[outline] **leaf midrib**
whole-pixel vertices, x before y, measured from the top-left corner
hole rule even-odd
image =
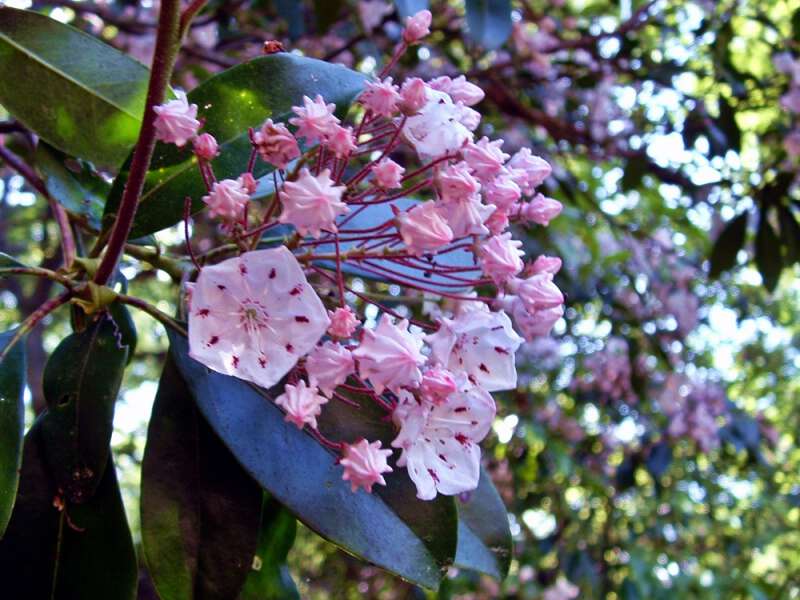
[[[90,94],[99,98],[107,104],[133,119],[138,123],[141,123],[141,117],[134,114],[124,107],[118,105],[111,99],[105,96],[98,91],[91,88],[71,75],[62,70],[59,70],[56,66],[45,60],[24,46],[17,43],[5,33],[0,33],[0,39],[15,49],[46,68],[50,71]]]

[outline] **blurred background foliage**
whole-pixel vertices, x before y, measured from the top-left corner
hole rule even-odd
[[[506,504],[516,547],[510,575],[503,583],[453,568],[436,598],[571,598],[563,577],[580,589],[580,598],[797,598],[800,594],[800,452],[798,440],[800,285],[796,276],[800,249],[798,167],[800,92],[800,6],[799,0],[598,0],[432,1],[433,34],[401,63],[396,77],[464,74],[485,90],[483,132],[504,137],[506,152],[527,144],[555,165],[549,193],[567,208],[549,227],[526,232],[528,251],[563,256],[565,267],[556,279],[569,305],[553,336],[527,344],[519,356],[520,387],[499,398],[498,420],[486,445],[487,466]],[[403,16],[429,4],[425,1],[343,0],[211,1],[195,23],[180,56],[174,85],[191,89],[219,70],[260,54],[265,40],[279,40],[288,51],[338,62],[375,75],[399,37]],[[132,528],[137,533],[139,472],[147,423],[167,342],[162,329],[140,313],[133,313],[140,342],[115,419],[114,451]],[[303,598],[424,598],[430,595],[345,555],[301,526],[288,559]],[[90,33],[149,64],[157,7],[150,2],[9,2],[36,9]],[[58,266],[58,233],[47,217],[48,205],[10,169],[4,169],[0,197],[0,248],[32,265]],[[0,292],[0,323],[15,323],[55,293],[49,281],[8,279]],[[30,406],[42,408],[41,373],[46,356],[69,330],[69,323],[56,318],[29,336]],[[131,292],[174,314],[177,299],[165,295],[170,276],[138,262],[124,265]],[[51,176],[47,162],[34,155],[35,140],[18,122],[0,122],[6,146]],[[181,236],[170,230],[156,235],[163,249],[180,248]],[[139,596],[155,597],[146,584]]]

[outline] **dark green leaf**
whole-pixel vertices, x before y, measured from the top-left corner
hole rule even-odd
[[[342,4],[341,0],[313,0],[314,12],[315,20],[317,24],[317,34],[323,34],[328,31],[333,24],[337,21],[341,14]]]
[[[99,230],[105,200],[110,190],[110,185],[94,172],[88,164],[72,158],[40,141],[37,147],[35,157],[36,165],[51,196],[69,211],[77,215],[85,216],[90,226]]]
[[[147,68],[114,48],[76,29],[37,13],[4,7],[0,9],[0,103],[16,118],[53,146],[71,155],[87,159],[99,164],[115,167],[123,161],[136,141],[143,112],[149,72]]]
[[[511,33],[512,28],[511,11],[511,0],[466,0],[466,19],[470,37],[486,49],[495,49],[501,47]]]
[[[299,593],[289,571],[286,561],[288,553],[294,543],[296,532],[296,520],[285,508],[265,494],[258,545],[252,567],[238,600],[299,600]]]
[[[442,525],[432,523],[423,540],[414,531],[415,523],[404,520],[414,518],[415,504],[405,506],[402,516],[395,512],[383,495],[351,492],[334,455],[305,432],[287,424],[280,409],[258,389],[235,378],[212,372],[189,357],[186,339],[170,331],[171,352],[200,409],[210,424],[248,472],[282,504],[313,530],[352,553],[412,581],[436,589],[444,568],[454,555],[456,522],[454,514],[448,536],[439,535]],[[447,544],[453,549],[448,558],[433,551]]]
[[[395,0],[396,7],[401,18],[404,19],[417,13],[418,12],[429,8],[429,0]]]
[[[119,490],[114,466],[110,459],[95,495],[83,505],[67,505],[61,513],[53,505],[58,489],[50,477],[44,459],[40,426],[47,417],[45,412],[26,435],[19,494],[6,535],[0,543],[0,577],[3,583],[3,597],[13,598],[76,600],[133,600],[136,596],[138,573],[136,557]]]
[[[245,170],[251,151],[247,128],[258,127],[268,117],[281,121],[287,118],[293,105],[300,104],[304,95],[313,96],[320,94],[343,110],[363,88],[364,76],[341,66],[284,53],[257,58],[227,70],[206,81],[189,94],[189,100],[199,106],[199,113],[206,121],[205,130],[214,135],[220,144],[220,156],[212,163],[217,179],[236,178]],[[135,238],[161,230],[181,221],[184,210],[184,198],[189,195],[193,200],[193,211],[203,208],[201,198],[206,191],[194,158],[189,148],[179,149],[171,145],[159,144],[156,148],[131,235]],[[115,213],[127,178],[127,163],[115,181],[105,209],[106,214]],[[272,170],[264,162],[257,161],[254,176],[260,177]]]
[[[780,242],[768,218],[768,209],[762,209],[756,236],[755,251],[755,262],[763,281],[764,287],[771,292],[776,288],[783,265]]]
[[[453,285],[453,280],[441,275],[441,270],[427,268],[425,258],[399,263],[388,266],[382,261],[369,260],[359,261],[352,259],[343,264],[343,270],[350,274],[374,280],[394,282],[403,285],[410,282],[414,283],[415,278],[423,278],[427,288],[451,292],[458,291]],[[369,205],[340,228],[342,232],[346,232],[348,228],[355,229],[369,228],[394,219],[393,206],[401,210],[407,210],[421,201],[409,198],[401,198],[393,202]],[[479,275],[480,267],[475,264],[474,254],[466,248],[436,256],[435,264],[447,267],[475,267],[475,276]],[[335,253],[335,244],[321,244],[316,248],[319,253]],[[340,247],[342,252],[357,246],[358,242],[341,242]],[[335,269],[335,263],[328,261],[320,261],[320,266]],[[376,270],[376,265],[382,269],[389,269],[392,271]],[[463,272],[462,277],[469,277],[469,272]]]
[[[261,515],[262,493],[257,483],[247,475],[200,415],[184,382],[172,359],[168,358],[159,385],[150,422],[142,469],[141,519],[143,548],[149,571],[161,600],[206,599],[225,600],[235,598],[243,586],[255,554]]]
[[[126,365],[132,361],[138,342],[138,334],[133,319],[127,306],[118,301],[113,303],[109,307],[109,314],[115,325],[119,333],[120,345],[127,346],[128,350]]]
[[[48,406],[48,417],[42,421],[42,435],[46,460],[56,482],[71,502],[82,502],[90,498],[101,479],[108,460],[110,439],[113,429],[114,408],[129,350],[120,343],[119,333],[112,319],[103,314],[82,332],[74,333],[63,340],[55,350],[46,364],[43,377],[43,390]]]
[[[469,494],[467,501],[457,501],[459,518],[458,543],[456,558],[456,566],[474,570],[487,574],[499,580],[503,579],[507,574],[512,555],[512,540],[506,508],[491,480],[490,476],[482,468],[478,488]]]
[[[729,101],[724,97],[720,96],[718,101],[719,103],[719,114],[718,123],[725,135],[727,143],[727,148],[739,152],[741,148],[741,132],[735,118],[735,112]]]
[[[710,258],[710,264],[709,277],[716,278],[723,272],[728,270],[734,267],[736,263],[736,255],[742,248],[744,244],[748,218],[748,212],[742,212],[727,223],[714,244]]]
[[[21,462],[24,425],[24,409],[23,396],[25,385],[25,338],[17,342],[0,363],[0,540],[8,524],[16,495],[19,481],[19,470]],[[6,348],[17,330],[0,333],[0,353]]]

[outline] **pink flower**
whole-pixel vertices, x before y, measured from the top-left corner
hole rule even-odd
[[[310,235],[315,238],[319,238],[322,229],[334,232],[336,231],[335,219],[340,215],[348,212],[349,208],[340,200],[346,186],[335,186],[330,177],[330,169],[325,169],[316,176],[311,175],[308,169],[303,168],[296,182],[286,181],[280,196],[283,208],[279,219],[280,223],[289,223],[295,226],[302,235]]]
[[[489,433],[496,409],[493,398],[485,391],[462,380],[457,392],[451,395],[444,404],[417,403],[409,394],[404,394],[393,415],[394,422],[400,426],[400,431],[392,446],[403,450],[397,466],[406,466],[409,475],[417,488],[417,497],[423,500],[433,499],[437,493],[452,495],[473,490],[477,487],[480,473],[480,450],[478,443]]]
[[[445,201],[459,201],[466,197],[473,197],[477,195],[481,188],[481,183],[470,174],[468,165],[464,162],[458,162],[447,166],[441,169],[437,172],[435,181],[440,198]]]
[[[398,104],[402,99],[397,86],[392,83],[392,78],[390,77],[382,81],[372,82],[367,82],[364,90],[359,98],[359,102],[375,114],[390,118],[398,111]]]
[[[283,123],[273,123],[272,119],[267,119],[260,129],[254,134],[253,141],[259,154],[264,161],[280,169],[285,169],[291,161],[299,157],[301,153],[296,139]]]
[[[396,218],[398,230],[409,252],[418,256],[438,249],[450,243],[453,238],[453,232],[437,210],[436,203],[428,201],[420,204],[408,211],[399,214]]]
[[[409,116],[418,113],[427,102],[426,84],[418,77],[406,79],[403,83],[400,92],[401,99],[398,106],[404,114]]]
[[[217,140],[209,133],[203,133],[195,138],[193,142],[193,149],[197,157],[206,161],[210,161],[218,155],[219,152]]]
[[[370,168],[378,187],[385,190],[395,189],[401,187],[401,180],[405,169],[394,161],[388,158],[384,158]]]
[[[364,438],[353,444],[345,444],[343,451],[343,458],[338,462],[344,467],[343,480],[351,482],[351,491],[356,492],[362,486],[366,491],[371,493],[373,484],[387,485],[382,473],[393,471],[387,464],[388,457],[393,453],[390,449],[381,449],[382,443],[378,441],[370,443]]]
[[[403,39],[406,44],[413,44],[430,34],[430,26],[432,19],[432,15],[430,11],[426,10],[422,10],[411,16],[406,19],[405,28],[403,32]]]
[[[509,220],[508,215],[504,210],[496,209],[484,222],[484,224],[492,235],[500,235],[506,230],[509,225]]]
[[[458,150],[466,143],[472,140],[473,136],[470,129],[461,121],[470,115],[464,111],[471,110],[459,104],[455,104],[447,94],[426,88],[426,103],[417,113],[407,118],[403,131],[406,140],[412,145],[419,156],[424,159],[429,158],[433,159]]]
[[[330,149],[337,158],[345,158],[357,148],[354,138],[352,127],[343,127],[336,125],[325,141],[326,147]]]
[[[440,404],[446,401],[450,395],[458,390],[455,378],[450,371],[441,367],[435,366],[425,370],[423,374],[420,389],[423,399],[433,404]]]
[[[176,98],[158,106],[152,108],[157,114],[154,124],[156,132],[156,138],[160,141],[174,144],[181,147],[196,136],[201,124],[196,118],[198,109],[196,104],[189,104],[185,93],[176,91]]]
[[[463,312],[453,319],[441,318],[439,331],[427,336],[426,341],[430,344],[432,359],[454,372],[464,372],[472,383],[480,386],[488,392],[512,389],[516,387],[517,376],[514,359],[516,350],[523,340],[513,331],[510,319],[504,312],[493,312],[486,309]]]
[[[525,194],[532,194],[535,188],[543,182],[551,173],[552,169],[549,163],[540,157],[532,154],[529,148],[521,148],[510,160],[508,165],[512,170],[512,175],[518,185]]]
[[[542,597],[542,600],[572,600],[578,597],[580,590],[579,588],[564,578],[560,578],[554,585],[546,589]]]
[[[472,106],[483,100],[485,94],[480,87],[467,81],[463,74],[454,79],[446,76],[439,77],[427,83],[434,89],[447,93],[456,102],[460,102],[467,106]]]
[[[563,304],[564,298],[562,293],[553,281],[553,274],[549,272],[540,272],[525,279],[513,278],[508,283],[508,287],[511,292],[517,294],[524,303],[530,312],[545,308],[551,308]]]
[[[540,255],[535,261],[532,266],[532,271],[534,274],[547,273],[554,275],[561,269],[562,263],[561,259],[558,257],[551,257],[544,255]]]
[[[329,341],[314,349],[308,356],[306,360],[306,369],[308,373],[310,384],[319,388],[324,395],[331,397],[335,388],[345,382],[348,376],[355,372],[355,363],[351,352],[340,344]]]
[[[538,337],[548,335],[555,324],[563,315],[564,311],[563,305],[560,304],[553,307],[540,309],[530,312],[524,302],[519,298],[515,296],[507,296],[506,300],[508,308],[514,319],[515,324],[526,340],[530,341]]]
[[[286,411],[285,420],[294,424],[301,429],[307,424],[316,429],[317,425],[316,418],[321,412],[322,405],[328,402],[327,398],[318,394],[315,387],[308,387],[302,379],[297,385],[286,384],[284,393],[275,399],[275,403]]]
[[[203,196],[202,200],[208,205],[210,215],[232,221],[240,220],[243,216],[244,212],[244,208],[249,200],[249,195],[238,180],[226,179],[225,180],[214,182],[211,190],[208,195]]]
[[[191,308],[188,317],[190,355],[212,370],[253,382],[265,388],[273,386],[297,363],[298,359],[314,348],[330,323],[322,302],[307,281],[300,264],[286,246],[276,248],[249,252],[202,269],[192,290]]]
[[[525,252],[521,250],[522,242],[517,240],[513,240],[510,232],[499,236],[494,236],[481,245],[479,253],[481,266],[484,274],[488,276],[498,285],[502,284],[521,271],[524,265],[521,258]]]
[[[402,320],[396,325],[388,314],[383,314],[375,330],[364,329],[360,345],[352,354],[358,361],[359,374],[362,378],[368,379],[375,389],[376,393],[381,393],[387,388],[396,393],[405,386],[415,386],[421,381],[421,373],[419,367],[426,360],[421,351],[423,341],[421,335],[408,331],[408,320]]]
[[[524,220],[533,222],[546,227],[552,219],[559,215],[563,208],[562,204],[556,200],[546,197],[541,194],[537,194],[530,202],[523,206],[520,212],[520,217]]]
[[[503,142],[502,140],[489,141],[488,137],[484,137],[476,143],[468,143],[462,152],[463,158],[477,178],[483,182],[488,182],[501,172],[503,165],[510,156],[501,150]]]
[[[328,332],[331,336],[343,339],[349,338],[360,324],[360,321],[350,307],[339,307],[333,311],[329,311],[329,315],[331,323]]]
[[[507,170],[503,169],[495,178],[488,182],[483,187],[484,197],[488,203],[493,204],[501,210],[505,212],[509,211],[517,202],[521,197],[521,191],[519,186],[514,181],[510,174]]]
[[[237,180],[241,187],[248,195],[253,195],[256,191],[258,186],[257,182],[251,173],[247,172],[239,176]]]
[[[484,205],[480,200],[480,196],[466,196],[450,201],[436,201],[438,211],[452,230],[454,240],[471,234],[479,235],[487,234],[489,230],[484,224],[494,211],[496,207]]]
[[[339,124],[339,119],[334,116],[335,104],[326,104],[321,95],[317,95],[313,101],[305,95],[303,99],[304,107],[296,106],[292,107],[292,111],[298,116],[289,119],[289,123],[298,127],[296,137],[304,137],[310,143],[326,139],[333,134],[335,126]]]

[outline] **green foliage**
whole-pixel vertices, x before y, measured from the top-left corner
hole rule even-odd
[[[22,445],[24,429],[24,409],[23,398],[25,383],[25,356],[24,338],[10,349],[0,363],[0,431],[4,433],[0,438],[0,538],[1,540],[9,521],[17,492],[22,454]],[[16,332],[16,330],[0,333],[0,352],[5,352]]]
[[[136,141],[143,110],[148,78],[147,68],[119,51],[80,31],[37,13],[5,7],[0,9],[0,103],[13,115],[50,144],[71,155],[93,161],[101,165],[115,167],[122,162]]]
[[[211,163],[218,179],[237,178],[252,152],[247,129],[259,127],[265,119],[286,120],[293,105],[302,104],[303,95],[313,98],[319,93],[344,112],[362,88],[364,79],[362,75],[337,65],[281,53],[254,59],[222,72],[188,93],[189,101],[201,106],[206,120],[204,130],[215,136],[220,146],[220,156]],[[180,221],[184,211],[184,198],[192,197],[192,211],[199,211],[204,205],[200,199],[205,193],[205,188],[194,157],[189,148],[179,149],[172,145],[158,144],[140,202],[131,236],[135,238],[159,231]],[[127,178],[129,161],[115,180],[105,208],[105,215],[113,214],[117,210]],[[267,164],[257,161],[253,176],[260,177],[272,171]]]
[[[387,490],[380,494],[352,493],[336,465],[334,456],[306,432],[287,426],[279,408],[264,398],[261,391],[238,379],[211,372],[188,356],[186,340],[170,332],[171,354],[199,409],[242,466],[276,499],[317,533],[358,556],[427,587],[437,588],[442,569],[452,562],[455,553],[456,535],[455,507],[450,499],[442,498],[434,502],[424,502],[414,499],[412,483],[405,477],[394,485],[387,481]],[[385,429],[387,425],[371,420],[367,414],[352,435],[362,435],[365,430]]]
[[[48,598],[78,598],[90,600],[135,600],[138,578],[136,557],[119,490],[114,466],[110,459],[95,494],[83,504],[60,503],[57,507],[54,499],[61,498],[47,468],[40,418],[26,434],[19,492],[11,521],[5,536],[0,543],[0,571],[6,592],[11,597]]]
[[[142,544],[150,575],[162,600],[180,600],[188,598],[236,598],[243,586],[255,554],[261,514],[262,493],[258,485],[243,470],[199,414],[187,387],[172,360],[168,359],[161,377],[148,430],[148,439],[143,460],[141,506]]]
[[[708,276],[716,278],[723,272],[729,270],[735,266],[738,252],[743,248],[747,229],[748,217],[748,212],[743,212],[727,223],[714,245],[710,260],[711,266]]]
[[[49,358],[44,372],[43,385],[48,410],[41,421],[42,450],[54,479],[70,502],[81,503],[91,498],[102,479],[109,457],[115,404],[128,354],[128,347],[121,344],[118,331],[113,320],[102,314],[82,331],[74,333],[63,340]]]

